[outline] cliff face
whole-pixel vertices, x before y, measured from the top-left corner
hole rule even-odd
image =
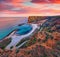
[[[31,38],[24,46],[21,47],[20,49],[16,50],[16,48],[13,49],[12,51],[11,50],[2,50],[2,49],[0,49],[0,57],[4,56],[3,57],[60,57],[60,22],[59,21],[60,21],[60,17],[56,16],[55,17],[42,17],[42,19],[38,18],[38,20],[37,20],[37,17],[29,17],[30,19],[29,20],[30,23],[36,23],[39,24],[40,27],[40,29],[38,30],[38,32],[35,33]],[[42,22],[42,24],[39,24],[38,22],[40,21],[44,21],[44,22]],[[33,18],[34,20],[33,22],[30,21],[31,20],[31,18]],[[35,18],[36,18],[36,19]],[[45,21],[44,20],[45,20]]]
[[[28,23],[37,22],[38,21],[43,20],[47,17],[43,16],[45,17],[39,16],[29,16],[28,19]]]

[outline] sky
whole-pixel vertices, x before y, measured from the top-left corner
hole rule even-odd
[[[60,0],[0,0],[0,17],[14,17],[27,16],[49,16],[56,15],[60,15]]]

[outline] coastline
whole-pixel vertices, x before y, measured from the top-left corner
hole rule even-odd
[[[15,32],[17,30],[14,30],[11,32],[6,36],[2,39],[0,41],[1,42],[6,39],[10,38],[10,36],[12,36]]]
[[[14,36],[14,31],[10,36],[12,37],[12,39],[11,43],[4,49],[10,49],[11,46],[17,46],[15,45],[21,41],[21,40],[26,38],[30,36],[31,36],[31,34],[35,32],[37,29],[38,31],[38,25],[36,24],[31,24],[33,28],[30,32],[24,35],[19,36],[15,35]],[[13,36],[12,36],[12,35],[13,35]]]

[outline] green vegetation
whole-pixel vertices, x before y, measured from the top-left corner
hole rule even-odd
[[[16,53],[19,53],[19,49],[16,49]]]
[[[37,38],[35,38],[32,40],[32,44],[34,44],[36,42]]]
[[[7,38],[9,39],[5,39],[1,42],[0,43],[0,48],[4,49],[11,41],[11,38]]]
[[[31,45],[36,43],[37,38],[33,37],[35,38],[31,39],[21,47],[24,48],[30,46],[31,46]]]
[[[44,53],[44,57],[48,57],[47,54]]]
[[[60,40],[59,40],[55,43],[58,45],[60,45]]]
[[[29,39],[27,37],[26,39],[22,39],[16,46],[18,46],[25,41]]]
[[[53,31],[51,29],[47,29],[47,32],[52,33]]]
[[[53,37],[52,35],[48,35],[50,34],[45,32],[46,36],[44,41],[42,42],[45,42],[50,38],[52,41]]]
[[[12,49],[14,47],[12,46],[9,48]]]
[[[28,47],[29,46],[29,42],[28,42],[22,47]]]

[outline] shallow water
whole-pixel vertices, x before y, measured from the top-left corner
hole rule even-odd
[[[3,18],[0,18],[0,41],[2,39],[14,30],[16,29],[17,25],[23,23],[27,23],[28,22],[28,18],[26,17],[15,17],[17,18],[12,17],[8,18],[7,17]]]
[[[24,24],[24,25],[17,27],[17,31],[16,34],[20,35],[24,35],[28,33],[32,30],[32,26],[28,24]]]

